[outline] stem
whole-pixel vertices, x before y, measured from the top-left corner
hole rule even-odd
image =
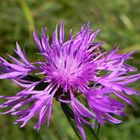
[[[101,127],[99,122],[98,122],[96,119],[95,124],[97,127],[94,132],[97,138],[97,140],[99,140],[98,135],[99,137],[100,127]]]
[[[80,140],[82,140],[81,134],[79,132],[77,128],[77,125],[75,121],[73,112],[71,108],[66,104],[65,103],[61,103],[61,107],[67,118],[72,127],[79,139]],[[83,128],[84,128],[86,134],[87,140],[91,140],[96,139],[94,140],[99,140],[98,136],[99,132],[100,125],[99,127],[98,125],[97,131],[95,128],[93,131],[93,128],[87,124],[83,124]]]
[[[82,140],[81,136],[78,132],[76,126],[76,122],[75,124],[73,113],[70,108],[69,108],[67,104],[63,103],[61,103],[61,107],[63,111],[66,116],[68,121],[76,134],[79,139],[80,140]]]
[[[96,139],[97,140],[99,140],[97,133],[96,134],[94,130],[93,132]]]
[[[97,138],[99,136],[99,132],[101,127],[100,128],[100,123],[98,123],[98,127],[96,132]]]

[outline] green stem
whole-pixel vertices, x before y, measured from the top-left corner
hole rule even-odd
[[[94,130],[93,132],[96,139],[97,140],[99,140],[97,133],[96,134]]]
[[[96,134],[97,134],[97,138],[99,135],[100,130],[101,126],[100,128],[100,123],[98,123],[98,126]]]
[[[68,120],[72,127],[79,139],[80,140],[82,140],[81,135],[78,130],[77,127],[74,117],[73,111],[71,109],[67,104],[61,103],[61,107]],[[87,140],[92,140],[90,139],[94,140],[92,139],[99,140],[98,136],[99,132],[99,129],[100,125],[97,130],[96,132],[96,129],[92,130],[94,129],[90,126],[86,124],[83,124],[83,127],[85,131],[87,138]]]

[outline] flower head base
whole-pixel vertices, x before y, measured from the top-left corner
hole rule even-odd
[[[46,29],[42,29],[41,41],[37,35],[34,31],[34,39],[39,48],[41,54],[44,58],[44,61],[32,63],[28,60],[24,52],[20,48],[17,43],[17,50],[15,51],[22,61],[20,61],[13,57],[8,55],[12,62],[7,62],[4,58],[0,57],[0,66],[2,69],[0,72],[0,79],[9,79],[25,89],[22,90],[14,96],[0,96],[0,98],[6,99],[7,101],[1,104],[0,108],[4,108],[11,107],[11,109],[1,114],[11,113],[9,114],[20,117],[14,123],[20,123],[21,127],[25,126],[28,121],[36,115],[38,115],[38,122],[35,126],[35,129],[39,129],[44,122],[47,117],[47,126],[49,126],[50,117],[53,104],[53,96],[59,101],[65,104],[70,104],[73,111],[74,117],[77,124],[78,129],[82,136],[83,140],[86,140],[86,136],[83,129],[82,124],[85,123],[91,126],[95,125],[89,122],[84,118],[95,119],[102,125],[106,122],[116,123],[120,123],[121,121],[111,115],[114,114],[119,116],[123,116],[125,115],[124,111],[125,105],[111,95],[115,95],[129,104],[133,105],[132,101],[127,97],[134,94],[139,96],[139,93],[133,89],[127,87],[128,84],[134,82],[140,78],[140,74],[126,75],[130,72],[136,71],[137,69],[124,63],[126,60],[131,58],[132,53],[119,54],[117,49],[113,50],[109,52],[104,52],[100,51],[102,48],[103,43],[99,42],[93,42],[99,31],[94,32],[90,29],[89,22],[86,27],[84,25],[80,31],[76,36],[72,36],[71,32],[68,40],[64,42],[64,23],[62,22],[59,33],[59,39],[58,36],[58,28],[56,25],[56,29],[53,34],[51,46],[49,42],[49,39],[46,35]],[[89,108],[85,107],[77,98],[78,95],[84,97],[89,105]],[[41,74],[44,75],[44,79],[35,78],[33,75],[33,71],[37,71]],[[30,103],[30,108],[25,106]]]

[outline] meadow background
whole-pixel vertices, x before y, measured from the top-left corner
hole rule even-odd
[[[86,24],[90,19],[91,25],[94,30],[98,29],[102,29],[102,31],[98,36],[96,40],[105,41],[105,49],[111,49],[113,45],[119,46],[122,52],[137,50],[133,59],[128,62],[130,64],[137,67],[140,73],[140,0],[0,0],[0,55],[4,57],[8,53],[14,55],[13,50],[15,47],[15,42],[18,41],[22,48],[24,48],[31,61],[33,62],[40,59],[40,56],[36,54],[38,51],[37,47],[33,40],[32,33],[35,28],[40,35],[42,27],[47,27],[49,36],[54,31],[56,23],[61,23],[63,18],[65,22],[65,29],[68,36],[68,31],[72,28],[75,34],[85,22]],[[8,115],[6,116],[0,115],[0,140],[79,140],[67,120],[64,114],[61,110],[60,106],[58,102],[54,101],[55,103],[53,110],[50,126],[48,129],[44,124],[39,131],[34,130],[33,126],[38,119],[31,120],[26,127],[20,129],[18,125],[12,125],[15,118]],[[99,136],[100,140],[140,140],[140,97],[135,96],[133,99],[135,103],[135,108],[128,106],[126,111],[129,115],[127,117],[123,118],[124,122],[119,125],[107,124],[103,127],[101,129]],[[14,84],[7,80],[0,80],[0,95],[13,95],[21,89]],[[140,83],[139,81],[137,83],[130,85],[139,91],[140,91]]]

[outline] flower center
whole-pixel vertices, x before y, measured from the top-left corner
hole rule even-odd
[[[59,79],[60,81],[61,79],[61,84],[68,83],[66,84],[72,85],[72,84],[76,79],[77,77],[81,75],[81,67],[78,67],[78,63],[76,59],[72,58],[69,56],[65,57],[60,57],[60,58],[58,57],[55,62],[56,68],[53,72],[53,75]]]

